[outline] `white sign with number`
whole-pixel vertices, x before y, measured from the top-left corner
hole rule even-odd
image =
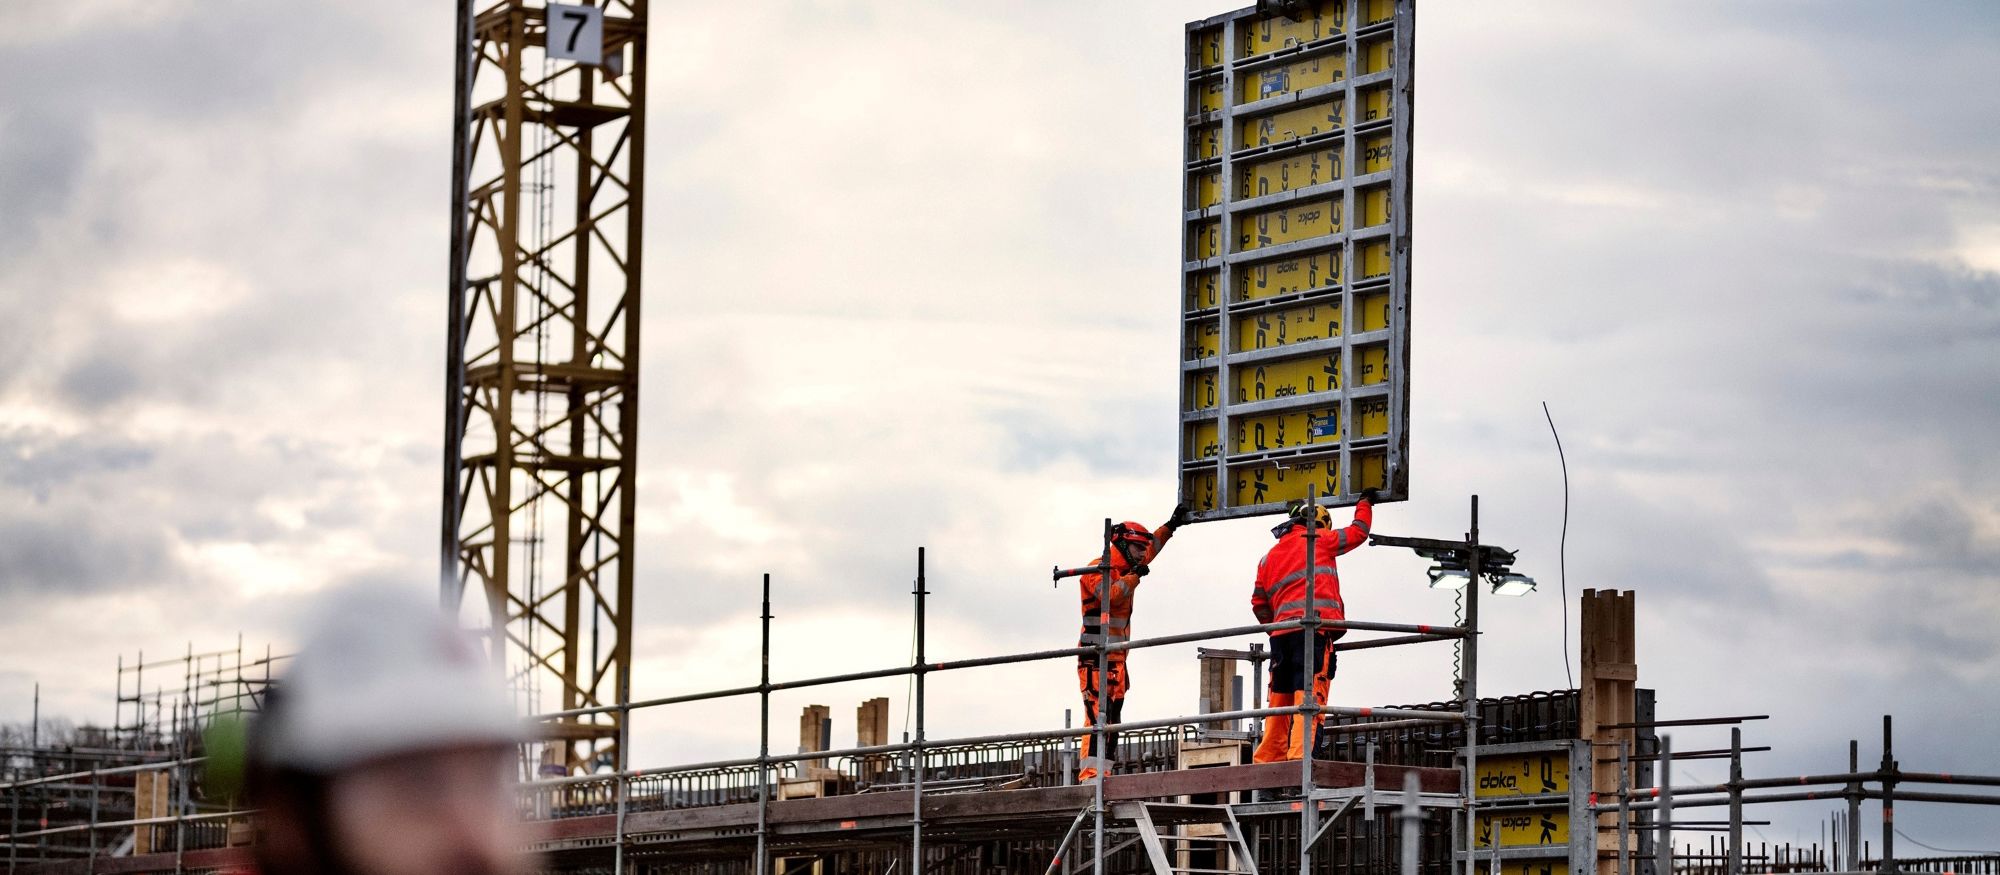
[[[595,6],[550,3],[546,8],[547,22],[547,54],[550,59],[573,61],[589,65],[601,65],[603,61],[603,11]]]

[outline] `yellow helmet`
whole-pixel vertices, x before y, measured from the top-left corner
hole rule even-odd
[[[1330,513],[1323,505],[1299,503],[1286,520],[1273,530],[1274,537],[1282,537],[1295,526],[1302,527],[1306,525],[1308,519],[1312,520],[1315,527],[1319,529],[1326,529],[1332,527],[1332,518]]]

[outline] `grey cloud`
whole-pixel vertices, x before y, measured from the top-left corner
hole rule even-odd
[[[165,533],[142,520],[77,513],[55,513],[43,508],[0,510],[0,597],[16,600],[25,598],[91,596],[114,591],[152,589],[180,582],[181,572]]]

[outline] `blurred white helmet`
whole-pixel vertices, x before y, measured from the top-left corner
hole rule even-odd
[[[528,725],[515,713],[497,672],[475,641],[440,611],[435,601],[414,590],[363,588],[334,593],[310,616],[300,652],[277,683],[281,703],[265,715],[255,755],[268,766],[324,775],[377,758],[418,751],[480,745],[509,745],[528,740]]]

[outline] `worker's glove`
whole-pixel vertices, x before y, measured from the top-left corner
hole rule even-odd
[[[1375,503],[1378,499],[1378,492],[1375,488],[1371,487],[1361,491],[1360,496],[1361,500],[1371,503]]]
[[[1176,505],[1173,510],[1167,523],[1168,528],[1177,528],[1185,524],[1188,520],[1189,507],[1184,503]]]

